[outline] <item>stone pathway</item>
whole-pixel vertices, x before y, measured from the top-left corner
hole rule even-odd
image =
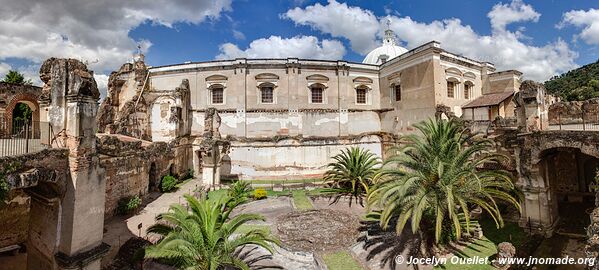
[[[153,193],[149,195],[150,199],[156,198],[149,203],[136,215],[129,217],[116,216],[106,221],[104,226],[105,230],[103,241],[112,246],[111,249],[107,255],[102,260],[102,266],[110,263],[116,255],[120,246],[131,237],[136,236],[146,237],[146,230],[155,223],[155,218],[158,214],[163,213],[168,211],[170,205],[177,203],[185,204],[184,194],[192,194],[195,189],[200,185],[202,179],[195,178],[182,185],[177,191],[170,193]],[[137,228],[141,223],[141,229]]]

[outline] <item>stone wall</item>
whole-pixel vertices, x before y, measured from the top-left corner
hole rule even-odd
[[[40,185],[35,191],[40,194],[48,194],[48,196],[58,193],[64,192],[64,183],[58,179],[66,179],[68,172],[68,152],[64,149],[49,149],[36,153],[17,156],[5,157],[0,157],[0,171],[4,165],[12,164],[14,171],[7,178],[8,183],[12,190],[8,195],[5,206],[0,204],[0,247],[25,243],[28,238],[30,220],[35,220],[39,218],[37,217],[30,219],[30,210],[32,202],[31,197],[21,189]],[[53,174],[51,178],[56,183],[39,183],[39,177],[44,175],[33,176],[32,171],[42,171],[46,174]],[[25,177],[30,174],[34,177]]]
[[[567,124],[582,123],[584,117],[586,123],[599,123],[599,98],[596,98],[584,101],[579,101],[559,102],[552,104],[549,108],[549,120],[550,124]]]
[[[106,179],[106,188],[105,219],[113,216],[117,207],[119,199],[126,197],[135,195],[144,196],[150,191],[157,190],[161,177],[170,173],[169,171],[174,164],[175,154],[173,145],[162,142],[150,142],[119,135],[101,135],[98,139],[98,149],[100,153],[100,166],[102,170],[100,176]],[[173,173],[181,174],[182,172],[178,170],[173,166]]]

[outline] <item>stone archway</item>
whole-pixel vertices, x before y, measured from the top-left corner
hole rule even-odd
[[[19,103],[27,104],[32,111],[31,121],[35,122],[39,122],[40,118],[40,114],[38,98],[36,95],[29,93],[19,93],[14,96],[7,104],[4,115],[4,122],[6,126],[7,133],[10,134],[12,133],[12,128],[14,115],[13,114],[15,109]]]
[[[541,131],[519,135],[516,151],[516,161],[518,172],[517,186],[524,192],[524,198],[522,205],[522,213],[520,221],[521,226],[544,232],[549,236],[559,227],[560,210],[566,203],[573,202],[584,203],[589,201],[592,196],[588,189],[593,169],[599,162],[599,132],[569,131]],[[562,213],[568,210],[562,209]],[[574,209],[583,208],[582,204],[580,207]]]
[[[589,224],[588,216],[594,207],[595,199],[595,193],[591,189],[594,183],[595,172],[599,163],[599,158],[582,153],[579,148],[565,148],[564,147],[547,149],[542,152],[540,158],[538,165],[541,178],[549,188],[549,196],[550,213],[556,221],[556,231],[571,234],[585,235],[585,229]]]

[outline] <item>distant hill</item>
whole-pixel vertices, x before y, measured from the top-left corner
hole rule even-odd
[[[562,98],[562,100],[572,101],[577,100],[586,100],[592,98],[599,97],[599,59],[598,61],[567,72],[561,75],[552,77],[551,79],[545,82],[545,86],[548,93]]]

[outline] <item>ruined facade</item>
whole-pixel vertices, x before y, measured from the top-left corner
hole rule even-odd
[[[493,65],[465,58],[443,50],[438,42],[431,42],[377,64],[295,59],[243,59],[179,64],[159,67],[146,67],[141,56],[111,75],[107,97],[102,104],[99,115],[100,132],[122,134],[152,141],[169,141],[180,138],[189,149],[190,167],[199,172],[202,168],[202,143],[205,139],[207,113],[214,107],[219,118],[215,122],[223,139],[230,142],[230,150],[222,156],[222,177],[248,179],[318,177],[324,172],[330,157],[349,145],[359,145],[382,157],[385,145],[392,143],[398,134],[412,132],[412,124],[434,116],[438,105],[446,106],[456,116],[462,116],[461,106],[486,93],[518,90],[519,76],[496,73]]]

